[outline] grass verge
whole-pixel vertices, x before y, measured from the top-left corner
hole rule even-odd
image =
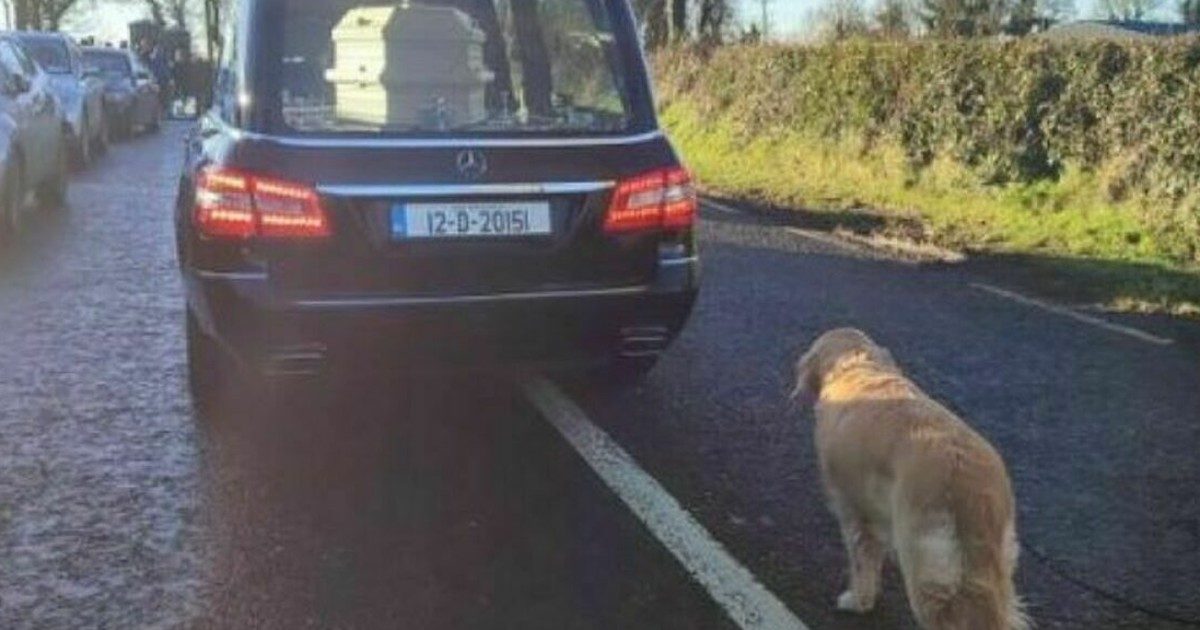
[[[774,208],[804,208],[798,216],[807,226],[830,230],[847,230],[866,237],[898,239],[968,252],[977,264],[994,269],[1008,264],[1022,267],[1013,276],[1056,295],[1118,311],[1163,312],[1200,319],[1200,268],[1175,263],[1139,219],[1141,212],[1136,203],[1115,204],[1107,200],[1098,176],[1068,169],[1058,181],[1026,185],[983,185],[968,171],[948,161],[938,161],[914,176],[901,152],[881,142],[866,152],[857,142],[835,142],[795,134],[744,139],[719,120],[706,120],[684,102],[666,107],[662,120],[708,193]]]

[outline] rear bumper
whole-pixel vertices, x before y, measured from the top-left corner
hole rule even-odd
[[[481,369],[507,365],[558,366],[591,364],[624,354],[632,357],[662,353],[683,327],[693,307],[699,287],[699,261],[691,258],[662,261],[652,283],[635,286],[578,288],[519,293],[442,296],[345,296],[284,294],[273,289],[266,275],[185,271],[189,305],[204,330],[242,362],[262,371],[280,373],[309,373],[332,367],[375,370],[424,371],[435,369]]]
[[[129,115],[132,110],[134,101],[132,97],[121,95],[111,95],[105,97],[104,104],[104,110],[106,115],[111,119],[116,120],[120,120]]]

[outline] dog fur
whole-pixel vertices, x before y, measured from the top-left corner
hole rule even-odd
[[[849,588],[837,600],[838,609],[860,613],[872,610],[879,594],[884,555],[891,551],[902,572],[910,605],[921,627],[931,630],[1022,630],[1031,627],[1012,583],[1019,550],[1015,529],[1015,500],[1004,462],[992,446],[954,414],[930,398],[904,376],[889,352],[856,329],[839,329],[823,335],[798,362],[796,395],[815,401],[817,450],[824,488],[839,524],[849,559]]]

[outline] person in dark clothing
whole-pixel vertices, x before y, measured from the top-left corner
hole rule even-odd
[[[187,110],[189,98],[192,94],[191,85],[190,63],[182,50],[175,50],[173,62],[171,65],[173,105],[178,108],[172,114],[181,115]]]
[[[161,46],[155,44],[149,37],[142,39],[138,47],[139,58],[152,74],[159,87],[160,105],[165,111],[172,98],[172,73],[170,61]]]

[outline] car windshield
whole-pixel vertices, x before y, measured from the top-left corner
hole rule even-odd
[[[131,66],[129,60],[125,55],[99,52],[84,52],[84,59],[89,68],[95,69],[107,76],[127,77],[132,75]]]
[[[47,73],[71,73],[70,59],[68,49],[64,43],[50,39],[24,39],[21,44],[29,54]]]
[[[618,132],[627,129],[630,117],[623,67],[608,12],[601,0],[419,0],[400,3],[312,0],[286,3],[278,91],[284,126],[293,131],[327,133],[489,133]]]

